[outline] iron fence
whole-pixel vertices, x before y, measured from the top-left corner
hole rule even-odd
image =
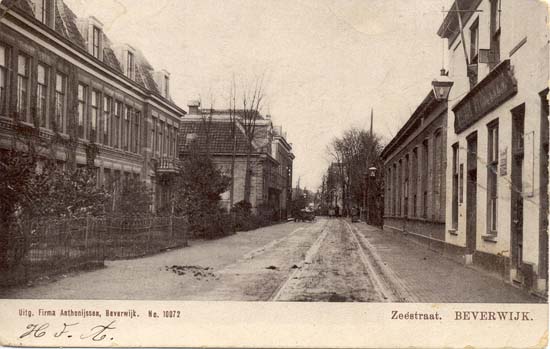
[[[105,229],[104,242],[106,259],[133,258],[159,252],[168,249],[186,246],[188,242],[187,221],[185,217],[158,217],[136,218],[104,218],[96,222]]]
[[[0,286],[19,284],[76,270],[90,269],[104,266],[104,259],[134,258],[160,252],[167,249],[186,246],[188,242],[187,221],[185,217],[149,217],[145,218],[127,217],[114,217],[100,218],[88,217],[76,219],[60,219],[52,220],[36,219],[14,223],[4,232],[0,232]]]

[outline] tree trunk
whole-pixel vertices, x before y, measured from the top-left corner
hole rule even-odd
[[[234,178],[235,172],[236,150],[236,145],[235,120],[232,120],[232,148],[231,167],[230,169],[231,173],[230,194],[230,207],[229,205],[230,210],[231,210],[234,204],[234,193],[235,189]]]
[[[252,146],[251,141],[248,145],[248,148],[246,158],[245,176],[244,195],[244,201],[251,203],[250,199],[251,193],[251,176],[250,165]]]

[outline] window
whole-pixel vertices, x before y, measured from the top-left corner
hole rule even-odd
[[[81,84],[78,84],[78,108],[77,131],[77,136],[80,138],[85,138],[85,121],[86,117],[87,97],[87,87]]]
[[[98,135],[98,130],[99,108],[99,104],[101,99],[100,92],[93,90],[91,97],[91,104],[90,125],[89,138],[91,142],[99,142]]]
[[[103,125],[103,144],[106,145],[110,145],[109,139],[109,135],[111,123],[112,98],[107,96],[104,96],[103,101],[103,121],[102,119]]]
[[[52,0],[34,0],[34,8],[35,18],[39,20],[41,22],[49,26],[51,25],[51,21],[50,16],[51,12]]]
[[[442,143],[441,131],[438,130],[435,134],[434,138],[433,149],[433,157],[434,155],[433,165],[432,170],[433,168],[433,204],[432,217],[435,219],[439,219],[441,205],[441,199],[442,169]]]
[[[160,121],[158,129],[157,148],[157,149],[162,157],[163,153],[164,147],[163,149],[164,141],[163,135],[164,129],[164,123],[161,121]]]
[[[468,69],[468,74],[470,82],[470,87],[473,87],[477,83],[478,73],[478,68],[477,64],[478,62],[479,40],[479,22],[477,19],[470,28],[470,66],[466,69]]]
[[[452,166],[452,229],[457,230],[458,228],[458,195],[459,172],[459,158],[458,153],[459,149],[458,147],[458,143],[455,143],[452,147],[452,157],[453,161]]]
[[[166,155],[170,156],[171,154],[171,139],[172,135],[171,130],[171,126],[167,125],[166,132],[167,143],[166,146]]]
[[[8,49],[4,46],[0,45],[0,114],[5,114],[5,108],[7,101],[6,96],[7,86],[7,82],[8,68],[7,70],[8,62]]]
[[[132,52],[128,51],[127,52],[126,72],[127,77],[128,77],[132,79],[134,78],[134,55]]]
[[[123,107],[123,104],[120,102],[115,102],[115,110],[113,126],[113,133],[112,137],[113,141],[112,145],[117,148],[120,148],[121,144],[119,139],[120,135],[120,129],[121,115]]]
[[[412,174],[411,172],[412,180],[412,201],[413,199],[412,206],[413,216],[417,217],[417,192],[418,184],[417,180],[418,176],[418,148],[414,148],[413,150],[412,163]]]
[[[134,118],[134,152],[137,153],[141,153],[140,148],[140,139],[141,135],[140,132],[141,116],[141,112],[139,111],[135,111]]]
[[[52,125],[53,130],[56,132],[64,132],[65,122],[66,98],[66,76],[59,73],[56,74],[55,99],[55,119]]]
[[[405,158],[404,166],[403,170],[404,176],[403,194],[404,200],[404,216],[408,216],[409,214],[408,210],[409,188],[409,155],[407,154]]]
[[[124,114],[124,123],[122,129],[122,143],[123,149],[129,151],[129,147],[130,133],[131,129],[130,128],[130,122],[132,110],[130,107],[126,106]]]
[[[177,148],[176,150],[177,144],[177,129],[174,128],[173,130],[172,145],[172,156],[176,156],[177,154]]]
[[[490,50],[491,54],[490,61],[490,67],[491,69],[495,66],[500,62],[500,6],[500,0],[491,0],[490,6],[490,31],[491,35],[490,42]]]
[[[49,72],[47,67],[41,64],[38,64],[37,69],[37,90],[36,99],[37,97],[36,106],[36,111],[39,122],[41,127],[47,127],[47,102],[48,80]]]
[[[162,135],[161,124],[160,120],[156,122],[155,143],[155,152],[160,152],[160,139]]]
[[[156,119],[153,118],[152,120],[151,129],[151,135],[150,146],[153,153],[155,152],[155,148],[156,142],[155,137]]]
[[[498,121],[488,125],[488,161],[487,170],[488,186],[487,184],[488,192],[488,234],[496,234],[497,228],[497,182],[498,160]]]
[[[477,19],[472,25],[470,28],[470,63],[472,64],[477,63],[479,44],[479,23]]]
[[[399,160],[398,165],[398,191],[397,200],[398,198],[397,207],[397,215],[400,216],[402,211],[402,205],[401,207],[402,201],[402,178],[403,180],[402,171],[403,171],[402,160]]]
[[[429,151],[428,140],[424,140],[422,144],[422,162],[423,162],[421,179],[422,193],[422,214],[423,218],[427,218],[428,214],[428,179],[429,155]]]
[[[100,51],[101,30],[101,29],[96,26],[92,26],[92,55],[97,58],[99,59],[101,58]]]
[[[393,209],[392,207],[392,212],[394,216],[397,215],[397,177],[397,166],[395,163],[393,166],[393,175],[392,184],[393,182],[392,189],[392,194],[393,194],[392,198],[393,204],[392,202]]]
[[[24,120],[27,120],[28,102],[28,95],[29,73],[29,58],[23,55],[18,55],[17,84],[17,106],[16,110],[20,117],[22,116]]]

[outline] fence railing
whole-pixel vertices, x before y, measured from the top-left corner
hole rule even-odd
[[[12,224],[6,232],[0,232],[0,287],[24,283],[43,277],[48,277],[76,270],[101,267],[106,259],[133,258],[160,252],[167,249],[186,246],[188,241],[187,221],[185,217],[157,217],[137,218],[133,217],[99,218],[88,217],[76,219],[42,220],[38,219]]]

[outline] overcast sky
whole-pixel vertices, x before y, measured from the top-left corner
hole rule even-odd
[[[438,73],[442,63],[442,43],[436,32],[443,18],[442,7],[449,8],[451,0],[282,0],[243,1],[173,0],[64,0],[78,16],[93,15],[101,21],[107,34],[115,42],[125,42],[140,49],[155,68],[168,70],[171,74],[171,94],[176,103],[187,110],[187,101],[200,97],[207,104],[213,95],[214,107],[226,107],[229,82],[234,73],[238,80],[246,80],[263,73],[266,77],[267,98],[263,111],[272,115],[274,123],[282,125],[295,154],[294,181],[301,179],[301,185],[316,190],[330,161],[325,146],[349,127],[369,128],[370,109],[374,108],[374,130],[388,142],[431,89],[431,81]]]

